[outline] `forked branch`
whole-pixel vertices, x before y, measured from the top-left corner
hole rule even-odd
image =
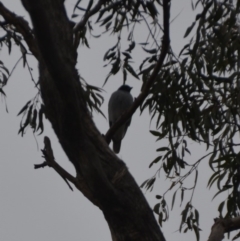
[[[79,177],[75,177],[73,176],[60,166],[55,160],[52,148],[50,139],[46,136],[44,138],[44,149],[42,149],[43,156],[45,160],[42,164],[35,164],[34,167],[36,169],[43,168],[46,166],[52,167],[64,180],[67,184],[69,188],[73,191],[73,190],[69,183],[70,182],[75,185],[76,188],[80,191],[86,194],[88,194],[86,196],[91,199],[92,202],[96,205],[98,205],[98,203],[96,199],[92,196],[90,192],[87,192],[86,183]]]
[[[52,167],[64,180],[67,184],[69,188],[73,191],[73,190],[69,183],[70,182],[77,186],[77,179],[70,174],[58,164],[55,160],[52,148],[50,139],[46,136],[44,138],[44,149],[42,149],[43,156],[45,160],[46,161],[41,164],[38,164],[34,165],[34,167],[35,169],[42,168],[46,166]]]

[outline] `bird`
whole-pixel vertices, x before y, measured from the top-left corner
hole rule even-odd
[[[117,91],[113,92],[109,100],[108,106],[109,126],[111,127],[133,103],[133,98],[129,91],[133,88],[127,85],[123,85],[119,87]],[[124,137],[129,126],[131,122],[131,118],[129,118],[115,133],[112,138],[113,144],[113,149],[115,153],[119,153],[121,146],[121,142]]]

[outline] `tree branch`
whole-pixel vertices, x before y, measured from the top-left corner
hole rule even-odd
[[[213,226],[212,227],[210,235],[208,239],[208,241],[219,241],[223,240],[224,236],[224,232],[225,233],[233,231],[240,229],[240,217],[235,217],[237,218],[221,219],[215,219],[215,222]]]
[[[21,17],[12,12],[5,7],[1,1],[0,4],[0,13],[7,23],[13,25],[16,29],[16,31],[22,35],[28,46],[33,55],[38,59],[39,59],[39,53],[38,48],[35,41],[32,29],[29,26],[28,22]],[[7,24],[5,23],[4,23],[5,25]]]
[[[108,144],[110,143],[111,139],[114,134],[119,128],[121,126],[133,115],[140,105],[141,105],[148,95],[151,87],[156,79],[159,72],[162,66],[169,49],[170,41],[169,30],[170,24],[169,19],[170,21],[170,6],[171,0],[164,0],[163,3],[163,15],[164,35],[162,41],[162,49],[157,63],[152,73],[147,82],[143,84],[141,93],[139,95],[135,100],[132,106],[121,116],[117,122],[116,121],[107,132],[105,136],[105,139]]]
[[[46,161],[42,164],[38,165],[35,165],[35,169],[42,167],[45,167],[47,164],[50,168],[51,166],[64,180],[67,184],[69,188],[73,191],[73,190],[69,183],[67,182],[69,181],[75,185],[76,187],[77,182],[76,178],[75,178],[60,166],[55,160],[52,148],[50,139],[46,136],[44,138],[44,149],[42,150],[43,156],[44,157]]]
[[[86,24],[88,20],[91,16],[95,14],[100,10],[102,5],[107,2],[105,1],[107,0],[99,0],[98,2],[92,9],[85,13],[85,15],[84,15],[82,20],[74,26],[73,30],[75,33],[82,29]]]
[[[55,160],[52,148],[50,139],[46,136],[44,138],[44,149],[42,150],[43,156],[45,159],[45,161],[41,164],[35,164],[34,167],[36,169],[43,168],[47,166],[48,166],[54,169],[63,179],[71,190],[73,191],[73,190],[69,183],[70,182],[75,185],[75,186],[79,191],[83,192],[83,188],[85,192],[87,188],[86,187],[84,183],[80,178],[76,178],[74,177],[59,165]],[[99,204],[93,197],[92,199],[93,203],[98,206]]]

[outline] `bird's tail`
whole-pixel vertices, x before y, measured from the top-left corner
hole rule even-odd
[[[115,153],[119,153],[121,146],[121,140],[119,141],[113,141],[113,149]]]

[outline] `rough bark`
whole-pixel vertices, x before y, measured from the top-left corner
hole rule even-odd
[[[216,219],[214,224],[212,227],[210,235],[208,239],[208,241],[219,241],[223,240],[224,236],[224,232],[225,233],[233,231],[238,230],[240,229],[240,217],[236,217],[236,218]]]
[[[34,28],[34,32],[40,54],[39,61],[39,72],[42,97],[45,105],[46,116],[49,119],[63,149],[66,153],[69,159],[75,166],[82,193],[92,202],[102,210],[110,228],[113,240],[139,240],[150,241],[158,240],[163,241],[165,240],[161,231],[146,200],[134,179],[128,171],[125,165],[109,148],[102,136],[96,128],[90,115],[87,109],[79,79],[78,73],[75,67],[76,63],[76,53],[73,46],[73,31],[68,20],[62,0],[22,0],[23,4],[30,15]]]

